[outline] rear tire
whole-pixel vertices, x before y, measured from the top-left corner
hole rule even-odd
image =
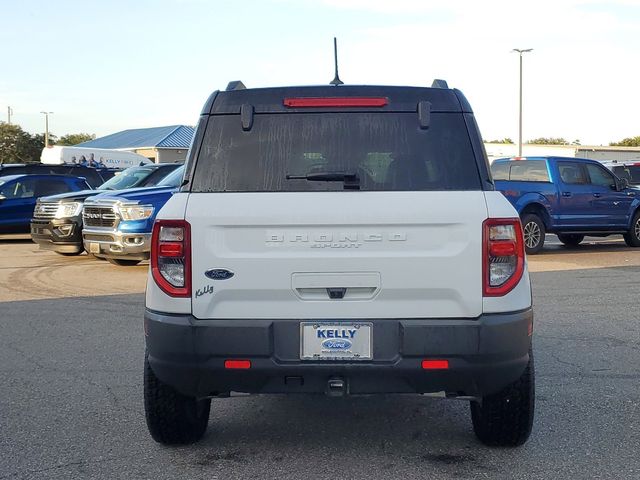
[[[570,247],[575,247],[579,245],[584,239],[584,235],[578,234],[558,234],[557,237],[565,246]]]
[[[481,402],[471,402],[471,419],[473,423],[473,430],[480,441],[486,445],[497,447],[516,447],[526,442],[529,437],[533,423],[533,416],[535,408],[535,373],[533,363],[533,352],[529,349],[529,362],[520,378],[497,393],[483,397]]]
[[[640,211],[637,211],[633,217],[633,218],[629,232],[623,235],[624,239],[626,243],[629,247],[640,247]]]
[[[167,445],[188,444],[196,442],[202,438],[207,429],[210,411],[211,399],[205,399],[201,400],[183,395],[170,386],[160,381],[155,375],[150,366],[147,355],[145,355],[144,368],[144,402],[146,422],[151,436],[156,442]]]
[[[533,352],[529,350],[529,362],[521,377],[498,393],[486,396],[481,399],[481,403],[477,402],[471,402],[471,412],[474,431],[478,439],[486,445],[493,446],[514,447],[524,444],[530,436],[533,424],[535,405],[535,378]]]
[[[543,247],[545,239],[545,228],[544,224],[538,215],[534,214],[525,214],[522,219],[523,233],[524,231],[525,250],[527,254],[531,255],[539,253]]]
[[[139,264],[140,260],[119,259],[111,258],[107,258],[108,262],[115,265],[120,266],[134,266]]]

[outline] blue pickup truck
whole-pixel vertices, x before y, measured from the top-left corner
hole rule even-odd
[[[157,213],[179,188],[184,172],[184,166],[181,166],[162,180],[162,186],[148,188],[136,188],[113,192],[107,192],[85,199],[83,209],[83,226],[82,235],[85,250],[96,257],[107,260],[111,263],[121,266],[136,266],[140,261],[149,259],[152,227]]]
[[[491,170],[495,185],[515,207],[521,217],[527,254],[536,254],[544,247],[545,233],[555,233],[565,246],[576,246],[583,240],[585,235],[600,236],[622,234],[627,244],[632,247],[640,247],[640,189],[629,187],[628,180],[619,178],[597,161],[568,157],[521,157],[509,159],[498,159],[493,162]]]

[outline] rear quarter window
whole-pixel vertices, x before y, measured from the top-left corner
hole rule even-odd
[[[522,160],[511,162],[509,179],[513,181],[547,182],[550,181],[546,163],[544,160]]]
[[[458,113],[432,113],[429,129],[419,129],[416,113],[320,113],[256,114],[251,130],[243,131],[239,115],[219,115],[210,117],[194,171],[191,192],[263,192],[336,191],[345,189],[343,182],[296,179],[287,179],[287,175],[301,176],[323,172],[356,173],[361,190],[407,191],[438,190],[482,190],[480,177],[463,115]]]

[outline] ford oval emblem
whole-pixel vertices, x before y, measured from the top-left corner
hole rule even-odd
[[[348,350],[352,345],[352,341],[345,339],[328,339],[322,342],[322,347],[333,350]]]
[[[210,269],[205,272],[205,276],[213,280],[225,280],[230,278],[234,276],[234,273],[226,269]]]

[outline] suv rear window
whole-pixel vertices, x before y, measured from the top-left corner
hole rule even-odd
[[[297,179],[287,179],[287,175],[301,176],[327,172],[356,173],[361,190],[409,191],[414,190],[481,190],[481,182],[464,119],[461,114],[445,113],[432,113],[429,129],[419,129],[416,113],[336,113],[256,114],[252,130],[243,131],[239,115],[218,115],[210,118],[196,165],[191,188],[191,192],[275,192],[298,191],[335,191],[344,189],[344,182]]]

